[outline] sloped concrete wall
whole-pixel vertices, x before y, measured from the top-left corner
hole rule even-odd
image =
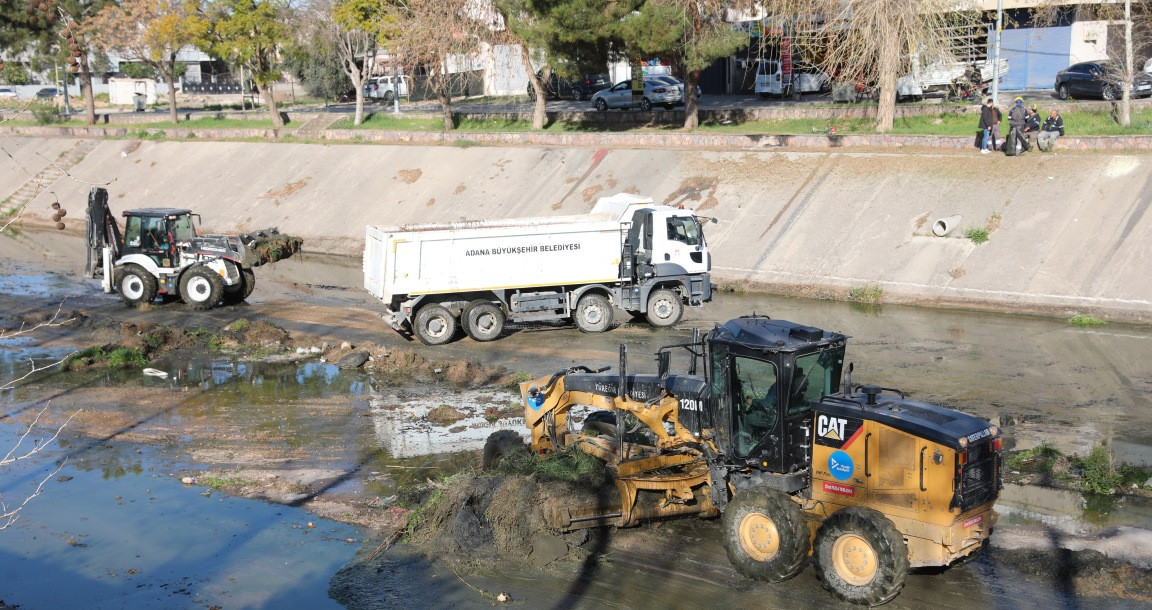
[[[62,179],[53,188],[79,214],[90,183],[108,183],[114,210],[151,206],[189,207],[201,213],[207,229],[229,233],[272,226],[304,237],[311,251],[360,255],[364,225],[571,214],[588,210],[599,196],[623,191],[640,192],[663,202],[686,205],[720,221],[706,226],[718,283],[745,284],[812,296],[843,297],[856,288],[879,287],[886,302],[908,302],[1063,315],[1089,313],[1139,321],[1152,321],[1152,185],[1152,155],[1085,154],[1029,155],[1014,158],[965,152],[914,153],[710,151],[575,148],[330,145],[277,143],[106,141],[71,171],[77,180]],[[962,214],[961,228],[946,238],[932,236],[931,225],[936,218]],[[990,241],[979,245],[962,236],[967,228],[989,229]],[[46,212],[46,202],[35,200],[27,214]],[[44,147],[38,139],[17,139],[28,147]],[[0,173],[8,175],[10,162],[0,156]]]

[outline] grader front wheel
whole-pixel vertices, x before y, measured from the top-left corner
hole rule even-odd
[[[768,582],[780,582],[796,576],[803,568],[809,549],[809,536],[800,507],[784,493],[763,486],[741,491],[728,506],[723,515],[722,523],[725,546],[729,560],[740,573],[747,577]]]
[[[909,566],[907,549],[901,534],[893,523],[877,511],[861,507],[849,507],[836,512],[821,525],[816,537],[815,556],[818,572],[824,587],[838,597],[850,603],[873,606],[883,604],[893,599],[904,585]]]

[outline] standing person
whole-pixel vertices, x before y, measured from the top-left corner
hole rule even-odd
[[[1009,112],[1009,125],[1010,129],[1008,139],[1005,145],[1005,150],[1010,154],[1016,154],[1025,149],[1023,132],[1025,126],[1027,113],[1024,107],[1022,97],[1016,97],[1013,106]]]
[[[1038,148],[1042,151],[1049,151],[1054,149],[1057,137],[1065,136],[1063,119],[1056,110],[1052,110],[1041,128],[1038,138]]]
[[[996,121],[996,115],[993,104],[993,99],[988,98],[981,110],[981,115],[979,127],[983,132],[983,136],[981,148],[981,154],[989,154],[989,145],[993,128]],[[993,140],[993,149],[995,147]]]
[[[1039,116],[1036,110],[1036,106],[1034,103],[1031,107],[1027,108],[1027,112],[1025,120],[1024,133],[1026,141],[1026,149],[1030,149],[1037,144],[1041,125]]]
[[[1000,108],[993,103],[994,120],[991,132],[991,142],[993,150],[1000,150],[1002,145],[1001,142],[1001,133],[1000,126],[1003,118]]]

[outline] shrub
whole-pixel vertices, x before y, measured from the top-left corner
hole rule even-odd
[[[859,287],[851,289],[848,296],[849,300],[860,303],[878,304],[882,302],[884,293],[882,288],[878,286],[867,286],[865,287]]]
[[[49,125],[62,123],[65,119],[61,115],[57,107],[51,103],[35,102],[28,107],[38,125]]]
[[[970,228],[965,233],[965,237],[971,240],[975,244],[981,244],[987,242],[989,238],[989,231],[985,228]]]
[[[1077,315],[1072,317],[1068,318],[1067,323],[1070,325],[1080,327],[1095,327],[1107,325],[1107,322],[1099,318],[1086,315]]]

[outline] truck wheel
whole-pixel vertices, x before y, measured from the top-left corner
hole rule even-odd
[[[426,345],[440,345],[449,342],[455,335],[457,328],[457,321],[446,308],[438,304],[429,304],[420,309],[413,322],[413,330],[418,339]]]
[[[580,331],[592,333],[605,331],[611,326],[613,319],[613,314],[611,305],[605,296],[593,293],[587,293],[580,298],[573,316],[575,322]]]
[[[528,450],[518,433],[512,430],[501,430],[491,434],[485,442],[482,458],[482,470],[489,471],[498,468],[506,456],[516,454],[527,454]]]
[[[143,304],[150,303],[156,296],[158,289],[158,283],[156,278],[142,267],[135,264],[127,264],[118,270],[116,277],[116,286],[122,300],[125,304],[131,307],[137,307]]]
[[[650,324],[657,327],[666,327],[673,326],[681,320],[684,312],[684,307],[679,294],[673,290],[661,289],[650,294],[647,309],[647,318]]]
[[[841,599],[856,604],[879,605],[892,600],[904,585],[909,567],[908,552],[902,535],[891,521],[875,510],[862,507],[850,507],[838,511],[824,521],[816,535],[815,557],[818,573],[825,588]]]
[[[206,310],[215,306],[222,299],[224,286],[221,278],[214,270],[202,265],[197,265],[185,271],[180,281],[180,294],[185,303],[197,310]]]
[[[800,506],[783,492],[760,486],[741,491],[728,505],[722,517],[724,543],[729,560],[740,573],[749,578],[770,582],[779,582],[792,578],[802,571],[810,548],[808,531]]]
[[[247,299],[254,290],[255,282],[255,274],[249,269],[240,269],[240,283],[234,286],[225,286],[223,298],[225,304],[232,305],[242,302]]]
[[[488,302],[483,302],[467,309],[467,314],[462,320],[465,326],[467,334],[475,340],[482,342],[494,340],[502,333],[505,321],[505,316],[503,310],[495,304]]]

